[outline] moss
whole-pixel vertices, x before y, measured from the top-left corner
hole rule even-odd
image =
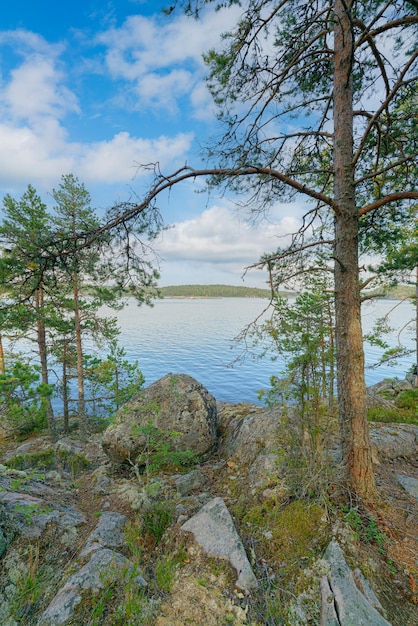
[[[392,406],[381,406],[373,407],[368,410],[368,418],[370,421],[387,423],[406,423],[418,425],[418,389],[412,389],[408,390],[405,390],[399,393],[394,400]],[[381,394],[383,397],[384,393]]]
[[[72,452],[68,450],[62,449],[57,451],[57,457],[62,464],[64,470],[70,471],[72,476],[74,477],[81,473],[84,470],[90,468],[90,462],[86,457],[81,454]]]
[[[252,507],[243,518],[242,522],[249,527],[260,543],[267,559],[278,566],[281,576],[289,580],[294,580],[301,567],[306,565],[308,560],[323,548],[326,542],[326,532],[327,524],[323,510],[319,505],[299,500],[290,503],[284,508],[279,505],[276,500],[272,499],[260,505]]]
[[[5,465],[14,469],[25,470],[33,468],[40,468],[45,469],[53,467],[55,463],[55,457],[53,449],[49,449],[43,451],[21,455],[17,455],[5,462]]]

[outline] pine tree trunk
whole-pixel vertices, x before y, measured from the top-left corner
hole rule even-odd
[[[78,392],[78,415],[80,426],[80,436],[82,441],[86,441],[87,437],[86,419],[85,410],[85,401],[84,380],[83,363],[82,340],[78,287],[78,279],[77,272],[74,272],[73,279],[74,314],[75,324],[76,347],[77,357],[77,370]]]
[[[41,287],[36,291],[35,300],[35,304],[37,312],[37,339],[39,355],[41,367],[41,372],[42,382],[48,386],[48,371],[47,360],[46,337],[45,325],[43,318],[43,291]],[[45,407],[49,433],[52,440],[56,442],[57,438],[55,419],[50,398],[46,397],[42,401]]]
[[[4,356],[3,341],[1,333],[0,335],[0,374],[4,375],[5,373],[5,360]]]
[[[68,389],[67,356],[67,340],[64,336],[63,352],[62,369],[63,400],[63,430],[64,434],[69,434],[69,408]]]
[[[355,197],[353,163],[352,62],[354,45],[349,14],[353,0],[335,0],[334,105],[334,193],[337,206],[335,217],[335,243],[334,247],[336,324],[337,376],[339,422],[344,468],[348,489],[364,500],[371,500],[375,495],[375,483],[372,462],[371,447],[367,419],[366,392],[364,376],[364,354],[361,318],[358,253],[358,214]]]
[[[415,296],[416,314],[416,321],[415,325],[416,341],[416,351],[415,374],[415,378],[414,383],[416,388],[417,387],[418,389],[418,266],[416,269],[416,286],[415,284],[416,290]]]

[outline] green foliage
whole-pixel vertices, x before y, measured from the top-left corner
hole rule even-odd
[[[396,423],[403,423],[418,424],[418,389],[413,389],[409,390],[406,390],[398,394],[394,400],[392,405],[385,405],[368,408],[368,419],[373,422]]]
[[[325,401],[330,406],[334,400],[335,370],[334,326],[333,296],[329,291],[325,271],[323,278],[305,279],[305,286],[310,289],[299,294],[292,300],[276,295],[273,301],[274,308],[271,318],[258,329],[258,340],[267,341],[266,352],[270,353],[273,360],[281,357],[287,366],[282,373],[282,378],[272,377],[270,390],[262,395],[269,406],[289,400],[296,401],[302,419],[318,410]]]
[[[142,517],[142,531],[156,544],[160,541],[166,529],[172,524],[174,512],[172,503],[165,501],[152,501],[147,506]]]
[[[44,599],[45,590],[50,583],[52,574],[45,568],[40,565],[40,548],[38,543],[29,545],[27,553],[27,560],[20,570],[18,578],[14,581],[15,589],[10,605],[12,617],[20,623],[31,623],[33,613],[40,608]]]
[[[116,340],[112,340],[110,344],[110,352],[104,360],[91,355],[84,355],[84,371],[86,382],[86,391],[89,397],[90,413],[97,417],[111,417],[122,405],[126,403],[134,396],[139,393],[144,384],[145,380],[137,362],[131,363],[126,359],[126,353],[124,349],[118,346]]]
[[[412,389],[410,390],[404,390],[396,397],[395,401],[396,405],[400,408],[415,410],[418,417],[418,389]]]
[[[266,289],[252,288],[240,286],[216,285],[183,285],[160,287],[159,292],[162,297],[197,298],[206,298],[243,297],[266,298],[271,297],[271,292]]]
[[[177,449],[176,442],[183,434],[173,431],[166,431],[155,426],[151,422],[143,426],[136,425],[132,427],[132,432],[135,437],[141,436],[144,441],[143,447],[137,456],[133,464],[138,468],[142,466],[145,470],[145,474],[147,481],[154,475],[163,470],[187,468],[194,464],[196,460],[196,453],[187,449],[185,450]]]
[[[176,558],[165,557],[157,562],[155,572],[155,576],[158,587],[162,592],[167,593],[171,592],[175,577],[175,575],[178,563]]]
[[[84,455],[67,450],[63,449],[59,449],[56,454],[57,458],[62,464],[64,470],[70,471],[72,478],[74,478],[82,472],[90,467],[90,462]]]
[[[90,196],[84,185],[73,174],[63,175],[60,186],[51,193],[56,203],[53,213],[49,213],[45,205],[31,185],[19,201],[8,195],[3,200],[3,220],[0,225],[3,248],[0,258],[0,290],[7,295],[0,309],[0,324],[3,336],[18,339],[24,336],[37,341],[42,382],[46,387],[39,391],[51,436],[55,438],[55,425],[50,396],[46,391],[51,370],[50,358],[62,365],[62,376],[55,390],[62,396],[65,433],[68,432],[70,380],[77,377],[79,425],[82,436],[86,434],[86,400],[84,386],[83,356],[86,338],[91,339],[96,346],[102,347],[104,341],[111,342],[111,353],[103,364],[95,363],[91,373],[91,386],[104,386],[108,402],[103,401],[99,409],[112,411],[126,401],[143,381],[137,366],[128,363],[116,345],[115,338],[118,333],[115,318],[99,318],[98,311],[103,304],[118,309],[123,306],[124,289],[129,286],[129,293],[136,297],[138,302],[151,302],[157,274],[143,256],[144,248],[138,245],[137,236],[141,233],[155,234],[159,227],[157,212],[144,213],[112,237],[106,232],[97,237],[99,219],[90,204]],[[11,421],[22,421],[21,411],[15,404],[7,408]],[[129,248],[129,260],[126,266],[120,250]],[[86,246],[86,232],[97,233]],[[127,248],[120,244],[125,235],[130,240]],[[84,285],[88,285],[88,298],[83,290]],[[4,363],[0,362],[0,371],[4,371]],[[118,251],[112,255],[112,245]]]
[[[358,539],[366,543],[371,543],[377,546],[378,550],[383,554],[386,554],[387,546],[389,540],[384,531],[381,529],[377,520],[369,511],[363,514],[357,508],[341,505],[340,508],[343,514],[343,521],[350,526]]]
[[[25,470],[35,468],[44,469],[42,470],[48,469],[54,466],[56,461],[54,451],[51,449],[32,453],[22,454],[16,455],[7,461],[5,461],[5,465],[8,467],[20,470]]]
[[[7,372],[0,375],[0,425],[7,431],[11,431],[21,435],[28,434],[46,427],[46,413],[45,400],[50,397],[52,388],[48,385],[39,384],[39,367],[17,359],[8,364]]]
[[[333,297],[328,288],[326,271],[323,266],[316,277],[305,276],[303,283],[309,290],[302,292],[292,299],[276,296],[273,301],[274,307],[272,316],[258,330],[257,341],[266,343],[265,352],[270,354],[273,360],[281,357],[286,365],[280,376],[270,378],[271,386],[269,390],[260,392],[259,396],[271,407],[280,405],[283,413],[287,414],[283,445],[290,488],[298,498],[327,498],[329,481],[331,476],[330,465],[327,461],[325,452],[327,439],[335,426],[334,388],[335,380],[334,317]]]
[[[14,507],[14,511],[17,515],[21,514],[24,518],[27,524],[31,524],[33,520],[34,515],[42,514],[51,512],[54,509],[51,507],[42,507],[38,504],[34,504],[30,505],[26,504],[18,504]]]
[[[327,522],[323,508],[315,504],[300,500],[296,500],[284,507],[280,506],[275,500],[271,499],[250,508],[244,516],[242,522],[248,526],[261,543],[267,558],[279,564],[281,578],[286,580],[287,584],[295,580],[300,569],[306,565],[306,557],[320,551],[327,539]],[[266,530],[270,531],[266,537]]]

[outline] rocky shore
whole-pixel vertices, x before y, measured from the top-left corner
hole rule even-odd
[[[166,376],[123,407],[105,433],[92,435],[88,443],[81,443],[75,435],[63,437],[53,444],[47,436],[36,436],[21,444],[6,441],[0,450],[0,625],[47,626],[97,624],[153,624],[157,626],[212,625],[317,624],[323,626],[380,626],[412,626],[416,623],[417,579],[418,466],[417,461],[418,426],[411,424],[370,424],[380,501],[369,515],[338,492],[338,435],[332,418],[326,426],[326,440],[311,442],[309,432],[296,439],[296,416],[287,411],[246,404],[219,403],[195,380],[183,374]],[[387,401],[379,389],[371,389],[370,402]],[[327,490],[330,483],[336,486],[334,495]]]

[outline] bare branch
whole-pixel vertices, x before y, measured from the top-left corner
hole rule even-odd
[[[409,191],[405,192],[395,192],[378,199],[371,203],[362,207],[358,212],[359,216],[365,215],[366,214],[390,203],[402,200],[411,200],[418,199],[418,191]]]

